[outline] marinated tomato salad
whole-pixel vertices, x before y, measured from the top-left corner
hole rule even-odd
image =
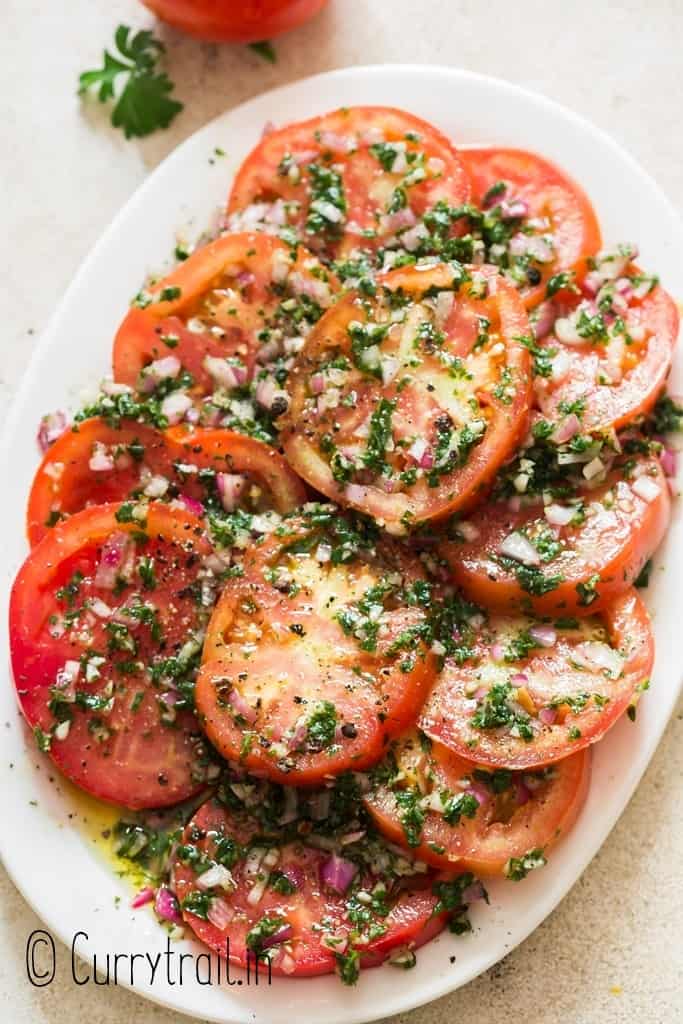
[[[487,899],[486,879],[520,880],[543,865],[577,818],[589,785],[591,748],[647,690],[654,652],[651,621],[639,594],[669,523],[681,406],[664,392],[678,330],[678,308],[629,243],[605,248],[588,196],[564,171],[534,153],[487,147],[460,150],[436,128],[401,110],[358,106],[267,132],[237,172],[218,231],[193,247],[179,246],[171,274],[144,282],[113,339],[112,371],[93,400],[71,418],[58,411],[42,418],[38,438],[43,454],[27,503],[28,554],[11,594],[11,653],[18,701],[39,747],[78,788],[123,810],[113,832],[114,848],[147,878],[132,906],[150,905],[176,938],[188,927],[209,948],[244,968],[253,959],[284,977],[336,973],[352,985],[362,969],[384,963],[410,968],[417,948],[445,929],[465,935],[470,904]]]

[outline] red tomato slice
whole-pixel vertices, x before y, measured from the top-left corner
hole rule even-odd
[[[378,293],[373,299],[350,293],[315,326],[298,358],[290,378],[291,409],[281,422],[283,447],[290,463],[305,480],[328,497],[365,512],[392,533],[475,503],[526,432],[531,387],[528,351],[518,339],[529,327],[516,291],[491,268],[467,268],[464,281],[456,265],[441,264],[430,268],[397,270],[378,279]]]
[[[154,503],[146,508],[145,519],[117,522],[117,505],[94,506],[57,525],[30,554],[14,582],[10,605],[11,653],[15,684],[23,713],[43,749],[48,749],[53,762],[78,786],[101,799],[135,809],[171,805],[192,795],[206,785],[210,759],[195,717],[177,686],[191,684],[193,659],[197,659],[206,612],[196,602],[194,591],[203,558],[211,552],[198,520],[185,512]]]
[[[266,382],[271,379],[266,371],[279,359],[289,359],[305,333],[331,303],[338,286],[333,276],[304,248],[292,248],[269,236],[245,233],[220,237],[199,249],[151,289],[140,294],[118,330],[114,343],[113,366],[115,380],[135,388],[149,389],[160,376],[178,377],[181,367],[192,376],[192,386],[179,392],[198,400],[216,395],[216,401],[199,406],[205,426],[216,426],[220,422],[225,396],[249,383],[255,373]],[[259,399],[269,408],[275,398],[284,398],[273,378],[267,389],[262,383]],[[186,413],[168,412],[171,426]],[[179,403],[174,391],[173,408]],[[168,358],[175,362],[170,370]]]
[[[418,720],[423,731],[458,754],[487,766],[526,769],[556,761],[599,740],[647,685],[654,657],[654,642],[647,610],[633,588],[609,604],[599,617],[575,621],[571,629],[560,623],[555,627],[519,618],[491,617],[490,626],[475,640],[473,657],[462,664],[447,662]]]
[[[144,488],[156,476],[168,477],[172,471],[173,455],[163,434],[145,425],[125,421],[115,428],[99,418],[92,418],[66,430],[46,452],[32,484],[27,511],[27,534],[33,547],[57,521],[88,506],[121,501]]]
[[[219,473],[237,474],[248,484],[240,490],[237,500],[240,506],[246,500],[248,505],[257,509],[272,508],[280,514],[290,513],[307,501],[307,489],[279,452],[258,440],[236,432],[223,429],[199,429],[180,426],[167,430],[165,437],[180,449],[183,461],[204,469],[211,469]]]
[[[668,485],[657,457],[639,457],[626,474],[624,465],[618,465],[598,487],[580,489],[572,498],[544,505],[541,496],[520,507],[519,499],[487,505],[486,515],[452,527],[454,539],[441,544],[439,551],[449,564],[454,578],[470,599],[488,608],[511,611],[532,607],[540,615],[572,615],[598,612],[631,586],[664,537],[670,520],[671,504]],[[520,536],[532,544],[526,562],[504,557],[505,545]],[[557,581],[546,594],[529,593],[534,581],[527,582],[529,564],[550,583]]]
[[[240,0],[240,4],[226,3],[222,0],[143,0],[146,6],[160,18],[176,28],[193,36],[211,41],[221,41],[249,43],[272,38],[295,28],[316,14],[328,0]]]
[[[271,970],[274,975],[311,976],[334,972],[337,961],[335,950],[345,955],[357,947],[362,966],[375,966],[400,945],[413,950],[443,929],[447,915],[436,911],[438,899],[429,889],[433,876],[407,877],[400,888],[392,886],[393,878],[371,876],[360,862],[353,882],[343,895],[325,885],[320,876],[329,853],[306,843],[304,839],[265,835],[259,822],[239,812],[229,812],[215,799],[202,806],[186,829],[174,869],[175,890],[185,919],[199,939],[221,956],[244,968],[255,969],[257,954],[269,949]],[[348,914],[358,890],[370,892],[379,880],[388,888],[388,913],[382,916],[370,909],[368,924],[381,934],[368,942],[362,930],[356,932]],[[223,874],[224,886],[199,884],[206,871],[219,864],[229,872],[229,878]],[[285,877],[290,892],[278,892],[276,879]],[[259,969],[264,975],[269,968],[262,964]]]
[[[595,213],[585,192],[567,175],[552,163],[533,153],[515,149],[485,147],[465,150],[461,154],[472,183],[473,201],[489,210],[501,209],[503,222],[518,224],[518,230],[504,245],[506,251],[495,260],[505,267],[506,276],[518,285],[526,306],[530,309],[544,298],[548,281],[558,272],[574,269],[582,259],[601,248],[601,234]],[[505,186],[491,195],[490,190],[499,183]]]
[[[510,860],[524,857],[531,849],[545,850],[570,830],[584,802],[590,775],[590,751],[581,751],[539,771],[490,773],[461,758],[439,743],[430,741],[412,729],[392,745],[389,766],[392,777],[376,786],[364,799],[365,806],[386,838],[412,851],[413,856],[442,869],[467,869],[485,877],[505,872]],[[419,833],[405,811],[408,806],[417,807],[424,817]]]
[[[584,295],[572,297],[564,294],[543,326],[552,332],[540,342],[553,363],[550,377],[536,376],[535,381],[536,402],[546,418],[553,422],[564,423],[576,404],[583,410],[580,418],[582,431],[618,429],[647,413],[654,405],[666,381],[679,331],[679,314],[675,303],[664,289],[629,262],[630,249],[623,246],[624,255],[619,251],[600,254],[592,261],[597,267],[586,274],[583,284]]]
[[[384,741],[412,722],[434,678],[435,660],[417,634],[410,650],[396,641],[425,620],[422,607],[404,605],[412,584],[424,578],[419,561],[388,540],[354,540],[352,524],[333,507],[316,506],[302,519],[287,520],[261,546],[246,551],[243,576],[229,580],[210,622],[195,698],[208,736],[225,757],[242,762],[251,772],[294,785],[309,785],[351,769],[360,770],[378,761]]]
[[[257,226],[276,233],[282,226],[295,229],[302,242],[331,259],[358,250],[377,250],[396,239],[397,232],[409,230],[439,201],[457,207],[469,198],[469,181],[462,162],[449,140],[431,125],[403,111],[386,107],[349,107],[266,134],[241,166],[233,184],[228,207],[231,230],[251,229]]]
[[[115,427],[99,417],[85,421],[66,431],[46,453],[34,479],[27,508],[27,531],[30,544],[35,545],[56,522],[88,506],[137,498],[181,499],[194,514],[200,514],[207,499],[223,504],[228,512],[238,507],[257,512],[273,508],[282,515],[291,512],[306,500],[306,489],[280,454],[260,441],[232,431],[174,428],[164,432],[130,421],[122,421]],[[198,470],[213,470],[209,477]]]

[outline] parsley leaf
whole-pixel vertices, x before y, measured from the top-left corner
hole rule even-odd
[[[140,30],[132,36],[130,26],[119,25],[115,34],[116,56],[104,50],[103,67],[83,72],[79,78],[79,95],[84,95],[90,88],[97,87],[97,99],[101,102],[116,98],[115,86],[120,75],[125,78],[125,84],[116,101],[111,114],[112,125],[123,130],[126,138],[147,136],[159,128],[166,128],[183,108],[183,104],[169,97],[175,86],[165,73],[157,71],[157,60],[166,51],[164,46],[149,30]]]

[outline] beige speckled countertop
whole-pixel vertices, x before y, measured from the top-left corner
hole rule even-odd
[[[77,72],[95,63],[119,21],[144,27],[152,18],[133,0],[2,0],[0,23],[0,95],[2,211],[6,241],[2,275],[3,329],[0,345],[0,391],[9,398],[27,363],[33,344],[79,264],[112,217],[148,172],[179,142],[218,113],[270,87],[316,72],[355,64],[402,62],[442,63],[497,75],[540,91],[586,115],[613,134],[657,178],[679,209],[683,207],[683,136],[681,132],[683,9],[682,0],[575,0],[573,4],[506,0],[335,0],[315,22],[277,42],[278,62],[272,67],[244,48],[203,46],[165,31],[169,70],[187,107],[171,129],[141,142],[125,142],[97,111],[83,114],[74,94]],[[467,1020],[495,1024],[511,1017],[543,1024],[671,1024],[683,1020],[683,815],[683,703],[677,710],[642,784],[605,846],[561,905],[535,934],[496,967],[453,995],[396,1020],[424,1024]],[[0,1011],[7,1024],[37,1024],[87,1020],[97,1024],[118,1024],[133,1017],[142,1024],[170,1024],[186,1018],[157,1008],[120,989],[78,988],[60,975],[49,988],[33,989],[25,979],[25,938],[40,923],[3,873],[0,878]]]

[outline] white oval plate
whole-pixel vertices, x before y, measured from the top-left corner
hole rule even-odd
[[[267,93],[216,119],[177,149],[132,197],[82,266],[43,337],[9,417],[0,456],[4,498],[1,505],[3,625],[11,581],[26,552],[23,525],[25,502],[38,459],[34,437],[41,412],[77,404],[80,390],[108,370],[112,334],[148,271],[162,269],[173,249],[176,229],[185,227],[197,236],[223,201],[238,163],[256,142],[266,121],[283,124],[345,105],[370,103],[400,106],[432,122],[459,143],[509,144],[534,150],[558,162],[585,187],[599,215],[606,243],[635,240],[640,247],[642,266],[658,273],[672,294],[683,297],[683,228],[676,213],[652,179],[608,137],[559,105],[507,83],[459,70],[424,66],[387,66],[350,69],[319,75]],[[679,614],[683,597],[683,574],[677,571],[683,547],[683,524],[677,515],[646,597],[657,629],[657,658],[652,691],[640,705],[636,725],[624,718],[595,750],[593,779],[587,803],[570,836],[551,855],[549,865],[519,885],[501,882],[490,885],[491,907],[477,906],[473,915],[474,935],[459,938],[444,935],[419,952],[417,968],[403,972],[387,967],[365,972],[355,990],[344,989],[335,977],[304,980],[274,979],[272,986],[199,986],[191,971],[180,986],[136,969],[135,988],[140,994],[182,1012],[214,1021],[289,1024],[292,1019],[326,1020],[327,1024],[365,1022],[413,1008],[454,990],[496,962],[534,930],[566,894],[598,850],[624,808],[647,765],[668,720],[680,687]],[[68,825],[74,799],[52,774],[20,723],[8,672],[0,698],[1,719],[8,722],[0,774],[4,811],[0,842],[3,859],[13,880],[50,930],[69,945],[79,929],[89,933],[78,948],[103,965],[106,953],[164,953],[167,938],[148,911],[129,911],[130,889],[113,874],[80,831]],[[178,952],[200,952],[198,945],[185,941],[176,945]],[[210,163],[215,146],[228,154]],[[681,360],[673,378],[681,390]]]

